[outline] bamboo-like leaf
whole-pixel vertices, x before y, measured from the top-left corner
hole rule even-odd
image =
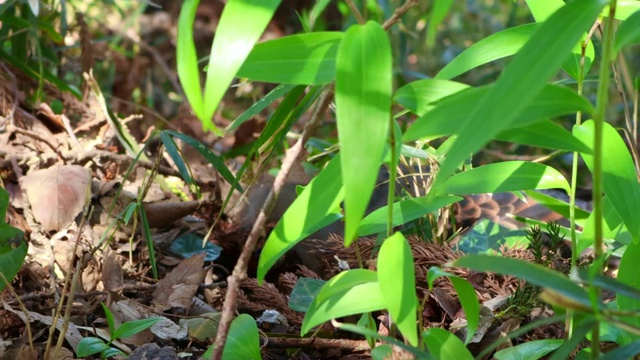
[[[345,242],[348,246],[356,235],[358,226],[371,197],[381,162],[389,129],[392,86],[392,64],[390,43],[386,33],[378,23],[370,22],[364,25],[354,25],[347,32],[339,47],[336,64],[337,68],[335,90],[336,108],[343,181],[345,188]]]
[[[487,95],[483,97],[477,106],[471,110],[459,126],[458,135],[440,168],[435,186],[444,181],[470,154],[475,152],[502,130],[516,125],[517,119],[542,91],[547,80],[551,78],[566,58],[566,54],[570,51],[585,31],[589,29],[606,3],[604,0],[585,0],[568,3],[546,20],[517,54]]]
[[[331,160],[324,170],[315,177],[286,211],[270,234],[260,254],[257,279],[261,283],[268,271],[279,258],[286,252],[307,236],[336,220],[340,215],[335,213],[344,195],[342,187],[340,168],[340,160],[339,156]]]
[[[619,25],[616,35],[613,51],[613,56],[616,56],[624,47],[628,45],[640,43],[640,11],[637,11],[623,22]]]
[[[436,188],[438,192],[444,194],[455,194],[459,195],[470,194],[501,192],[522,190],[547,189],[559,188],[569,191],[569,185],[566,179],[558,171],[551,167],[543,164],[523,161],[506,161],[508,162],[495,163],[471,169],[455,175],[446,180],[441,187]]]
[[[426,79],[414,81],[398,89],[394,95],[394,101],[416,114],[421,116],[430,110],[437,101],[461,91],[469,88],[469,85],[453,81],[433,79]]]
[[[451,79],[470,70],[493,61],[513,55],[520,50],[536,29],[539,28],[539,24],[533,23],[509,28],[490,35],[475,43],[457,56],[443,68],[441,69],[435,77],[437,79]]]
[[[442,360],[446,359],[467,360],[472,360],[474,359],[472,355],[461,340],[455,335],[443,329],[434,327],[424,332],[423,337],[429,351],[433,358]]]
[[[635,244],[640,237],[640,223],[637,218],[640,211],[640,186],[638,182],[634,163],[625,143],[614,127],[605,122],[603,129],[603,154],[607,155],[603,157],[602,170],[603,174],[604,192],[613,207],[620,216],[633,238]],[[574,135],[589,147],[593,143],[595,121],[589,120],[582,125],[574,127]],[[591,171],[593,171],[593,155],[581,153],[583,159]]]
[[[238,72],[238,76],[248,78],[252,80],[277,83],[310,85],[327,83],[335,79],[336,54],[344,34],[340,32],[318,32],[292,35],[268,41],[255,46]]]
[[[397,232],[383,242],[379,252],[377,265],[378,281],[385,306],[396,325],[410,344],[414,346],[418,346],[418,336],[416,324],[417,318],[418,299],[415,290],[415,272],[413,258],[410,247],[406,239],[401,233]]]
[[[460,108],[473,109],[480,105],[489,93],[493,92],[494,86],[467,89],[446,97],[434,104],[432,109],[416,120],[403,136],[404,141],[423,139],[431,139],[457,133],[465,119],[466,112],[461,112]],[[503,123],[497,133],[503,130],[512,129],[519,129],[541,121],[546,118],[550,118],[580,111],[584,113],[593,113],[593,106],[584,98],[571,89],[561,86],[545,84],[543,89],[520,114],[515,117],[512,123]],[[486,118],[473,120],[477,122],[483,120],[483,124],[478,124],[481,128],[480,133],[486,128],[495,127],[495,123],[500,123],[503,119],[496,117],[484,117]],[[507,107],[500,103],[499,107],[503,108]]]

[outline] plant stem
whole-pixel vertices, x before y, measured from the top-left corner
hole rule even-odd
[[[603,248],[603,221],[602,217],[603,213],[602,209],[603,183],[603,170],[602,166],[603,160],[603,130],[608,102],[609,80],[609,75],[612,56],[613,30],[613,21],[616,9],[616,0],[611,0],[609,5],[610,9],[608,18],[606,22],[603,40],[596,108],[594,116],[595,127],[594,144],[593,194],[595,225],[595,238],[594,242],[595,266],[602,266]],[[593,359],[599,358],[599,321],[598,319],[592,328],[591,353]],[[599,298],[600,292],[598,288],[592,285],[590,287],[593,292],[594,308],[597,319],[599,311],[597,299]]]

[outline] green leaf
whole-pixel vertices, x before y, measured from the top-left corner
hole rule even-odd
[[[203,156],[218,172],[229,184],[233,184],[240,192],[242,189],[234,176],[224,163],[222,159],[216,155],[207,147],[194,138],[178,132],[170,130],[164,130],[160,134],[166,133],[183,141],[191,146]],[[187,181],[186,177],[184,181]]]
[[[182,6],[178,22],[178,26],[176,46],[176,52],[177,71],[184,93],[196,115],[201,119],[205,118],[204,106],[200,81],[200,72],[198,66],[198,60],[193,35],[193,26],[199,0],[185,0]]]
[[[434,104],[433,108],[416,120],[403,136],[403,141],[409,141],[421,139],[430,139],[452,134],[459,132],[459,128],[464,121],[466,112],[461,112],[460,108],[473,109],[480,105],[487,95],[495,90],[495,85],[476,88],[471,88],[451,95]],[[574,113],[578,111],[585,113],[593,113],[593,106],[584,98],[571,89],[560,86],[547,84],[543,85],[543,89],[520,114],[518,114],[512,123],[503,125],[492,137],[507,129],[519,129],[540,122],[544,119]],[[477,125],[489,126],[493,123],[500,123],[502,118],[489,116],[473,120],[484,123]],[[504,107],[501,102],[500,107]]]
[[[304,319],[301,330],[301,335],[308,333],[313,327],[321,324],[326,321],[345,316],[375,311],[384,309],[385,306],[377,279],[377,274],[373,271],[361,269],[354,269],[339,273],[327,282],[320,291],[310,306]]]
[[[255,320],[249,315],[245,314],[241,314],[235,318],[231,324],[222,357],[223,360],[240,360],[261,359],[259,335],[258,329]]]
[[[401,233],[397,232],[384,241],[380,249],[377,264],[378,281],[384,302],[390,316],[409,343],[414,346],[418,346],[417,317],[418,300],[415,289],[415,272],[413,258],[410,247],[405,237]]]
[[[640,278],[638,275],[638,259],[640,259],[640,243],[631,243],[627,248],[623,255],[619,266],[617,279],[621,282],[637,289],[640,289]],[[617,295],[617,301],[620,311],[637,311],[640,307],[640,300],[623,294]],[[629,316],[624,321],[636,327],[640,327],[640,317],[634,316]],[[629,332],[626,332],[631,338],[636,339],[639,337]]]
[[[487,95],[483,97],[479,104],[470,111],[459,126],[458,135],[440,168],[439,174],[435,181],[436,187],[448,177],[471,154],[479,149],[502,130],[516,126],[517,119],[544,89],[546,81],[552,77],[566,58],[566,55],[578,41],[583,32],[589,29],[606,3],[604,0],[584,0],[568,3],[546,20],[517,54],[498,79]]]
[[[327,83],[334,80],[336,69],[336,57],[339,45],[345,33],[339,32],[318,32],[292,35],[260,43],[255,46],[238,72],[238,76],[257,81],[288,84],[299,84],[310,85]]]
[[[530,341],[519,345],[501,350],[495,353],[494,356],[497,360],[534,360],[539,359],[548,354],[556,349],[562,344],[564,340],[558,339],[546,339],[544,340]]]
[[[532,23],[506,29],[488,36],[475,43],[457,56],[438,72],[435,79],[451,79],[470,70],[493,61],[513,55],[521,49],[534,32],[539,28],[539,24]]]
[[[638,181],[633,160],[624,141],[613,126],[605,122],[603,129],[603,146],[602,153],[607,155],[602,158],[602,166],[604,189],[604,193],[607,197],[633,237],[633,241],[637,242],[640,237],[640,222],[636,220],[640,210],[640,185]],[[582,125],[574,127],[574,135],[588,146],[592,146],[594,133],[594,120],[589,120]],[[593,173],[593,156],[585,153],[580,154],[589,168]]]
[[[299,278],[294,287],[289,298],[288,305],[292,310],[300,312],[306,312],[313,300],[327,281],[309,278]]]
[[[445,360],[449,359],[464,360],[472,360],[473,357],[462,341],[452,333],[440,328],[429,328],[423,335],[424,341],[431,355],[437,360]]]
[[[455,261],[452,265],[466,267],[476,271],[491,272],[514,276],[523,279],[532,284],[551,289],[557,293],[564,296],[585,307],[590,308],[591,304],[587,291],[560,273],[539,265],[516,259],[485,255],[467,255]]]
[[[577,139],[566,129],[552,121],[548,120],[544,120],[523,127],[507,129],[501,132],[496,136],[496,140],[522,144],[556,150],[562,150],[584,152],[590,151],[590,149]]]
[[[412,198],[392,203],[393,211],[392,226],[397,226],[405,224],[429,213],[461,200],[461,197],[451,196],[439,196],[430,195],[423,197]],[[357,232],[358,236],[366,236],[385,231],[387,227],[388,204],[372,212],[363,219],[360,224]]]
[[[109,333],[111,337],[111,341],[112,341],[118,338],[114,337],[115,332],[116,328],[115,327],[115,323],[113,315],[109,308],[103,303],[101,303],[101,305],[105,314],[109,330]]]
[[[112,335],[113,339],[117,339],[130,337],[143,331],[151,327],[163,318],[149,318],[145,319],[137,320],[126,322],[119,326]]]
[[[461,91],[469,88],[469,85],[457,82],[447,80],[431,79],[424,79],[411,82],[397,90],[394,96],[394,101],[416,114],[421,116],[433,108],[436,102]]]
[[[620,24],[617,30],[613,50],[612,56],[616,56],[624,47],[633,44],[640,43],[640,11],[637,11],[632,15]]]
[[[80,340],[76,352],[78,357],[85,357],[93,355],[110,349],[110,347],[102,340],[98,338],[92,337],[88,337]]]
[[[455,289],[465,314],[468,326],[467,329],[467,336],[465,342],[467,344],[471,341],[478,327],[480,319],[480,306],[474,289],[469,282],[464,279],[444,271],[436,266],[428,268],[427,278],[430,290],[432,290],[434,280],[440,277],[447,277],[452,283]]]
[[[640,341],[635,341],[624,346],[616,348],[602,355],[599,359],[602,360],[609,360],[628,359],[632,359],[636,357],[636,356],[640,354]]]
[[[26,257],[28,249],[28,245],[26,241],[24,241],[24,234],[22,231],[7,224],[0,223],[0,272],[4,277],[4,279],[0,278],[0,292],[5,288],[7,284],[6,282],[10,283],[19,271]],[[0,214],[3,220],[4,222],[4,214]],[[0,187],[0,192],[6,191]]]
[[[289,92],[296,87],[295,85],[281,84],[271,91],[266,95],[252,105],[234,120],[224,131],[228,133],[238,128],[243,123],[259,113],[266,108],[275,101]]]
[[[305,188],[283,215],[276,226],[271,232],[261,252],[258,267],[257,279],[261,283],[268,271],[283,254],[307,236],[337,220],[340,215],[335,213],[344,195],[341,178],[340,167],[340,156],[336,156],[327,165]]]
[[[216,29],[216,34],[212,46],[209,62],[204,94],[205,117],[201,119],[205,128],[212,129],[213,125],[210,121],[222,98],[227,89],[253,47],[266,28],[281,1],[282,0],[228,0],[225,6]]]
[[[542,164],[523,161],[509,161],[482,166],[471,169],[455,175],[446,180],[442,185],[435,190],[439,193],[459,195],[485,193],[502,192],[522,190],[545,189],[561,188],[569,192],[569,185],[565,178],[556,170],[549,166]]]
[[[386,33],[378,23],[371,21],[364,25],[354,25],[346,33],[339,47],[336,63],[337,70],[335,88],[336,111],[341,157],[341,166],[345,192],[345,245],[350,245],[356,235],[359,223],[363,216],[370,199],[377,177],[389,131],[392,87],[392,68],[391,47]]]
[[[425,42],[427,47],[431,47],[435,42],[438,27],[442,22],[448,13],[453,3],[453,0],[441,0],[433,3],[429,19],[429,23],[427,31],[427,37]]]
[[[372,329],[345,323],[339,323],[335,325],[339,329],[348,331],[368,337],[374,338],[386,343],[402,349],[415,356],[417,360],[429,359],[428,354],[416,347],[408,345],[394,337],[380,335],[377,331],[373,330]]]
[[[186,183],[190,185],[194,185],[194,181],[192,178],[189,170],[187,166],[183,160],[182,155],[172,138],[168,134],[168,133],[164,131],[160,133],[160,138],[167,152],[174,162],[180,174]]]

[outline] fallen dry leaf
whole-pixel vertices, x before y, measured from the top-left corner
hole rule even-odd
[[[49,168],[32,172],[20,179],[21,188],[26,192],[34,217],[43,227],[45,231],[58,231],[73,222],[75,218],[83,209],[86,203],[90,200],[91,178],[88,170],[81,166],[75,165],[55,165]]]
[[[203,267],[205,254],[198,254],[184,260],[165,277],[158,282],[156,289],[153,294],[153,302],[157,308],[163,311],[173,308],[180,308],[188,310],[192,303],[192,299],[196,292],[199,285],[204,281],[205,271]]]

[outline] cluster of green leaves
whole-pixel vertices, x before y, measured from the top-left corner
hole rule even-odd
[[[493,139],[579,154],[597,179],[603,178],[605,199],[588,218],[579,220],[567,204],[550,203],[554,209],[580,223],[584,230],[573,244],[575,253],[602,241],[600,214],[604,215],[604,237],[626,245],[617,282],[600,275],[601,258],[587,273],[571,278],[545,267],[513,259],[484,255],[465,256],[452,265],[516,276],[542,288],[544,301],[574,311],[573,331],[568,341],[544,341],[496,353],[498,359],[522,354],[531,360],[555,350],[552,359],[566,358],[592,329],[607,325],[621,330],[608,338],[618,343],[626,354],[639,354],[640,317],[625,316],[640,307],[640,284],[630,260],[640,255],[640,225],[634,216],[640,212],[640,189],[633,160],[617,130],[603,120],[607,98],[599,90],[597,108],[578,91],[550,81],[562,70],[581,86],[595,58],[595,49],[587,35],[594,22],[603,17],[609,19],[608,1],[600,0],[563,1],[549,0],[526,1],[536,23],[509,28],[481,40],[457,56],[433,78],[411,82],[394,91],[393,84],[393,61],[389,37],[378,21],[350,25],[344,32],[306,32],[255,44],[280,2],[276,0],[230,0],[223,12],[212,47],[204,93],[200,91],[199,72],[192,37],[192,27],[198,0],[184,2],[179,25],[178,48],[178,70],[187,98],[206,128],[221,134],[232,129],[280,97],[284,97],[251,151],[255,154],[269,152],[329,85],[334,84],[339,151],[307,186],[276,225],[262,250],[258,270],[259,282],[282,255],[313,232],[343,217],[346,247],[359,236],[383,233],[386,237],[378,253],[377,270],[354,269],[342,272],[323,285],[307,308],[301,335],[326,321],[353,314],[364,314],[358,325],[339,325],[371,339],[382,339],[423,357],[472,359],[466,347],[478,326],[479,309],[473,288],[463,280],[438,269],[429,269],[429,284],[438,276],[447,276],[455,286],[469,323],[465,343],[446,330],[432,329],[422,332],[416,327],[419,304],[415,289],[414,263],[408,240],[391,229],[455,202],[466,194],[560,188],[571,194],[573,189],[564,177],[551,166],[523,161],[506,161],[459,172],[466,159]],[[440,169],[428,194],[421,197],[396,201],[364,217],[382,163],[389,165],[393,178],[400,156],[435,157]],[[223,131],[210,122],[221,99],[234,77],[281,84]],[[614,38],[605,34],[602,49],[614,49],[601,55],[600,81],[608,80],[608,62],[627,46],[640,42],[640,2],[619,3],[615,18],[622,21]],[[512,56],[508,65],[494,83],[477,87],[450,79],[491,61]],[[378,335],[368,313],[386,309],[408,344]],[[569,114],[592,114],[595,119],[578,123],[571,133],[550,119]],[[604,305],[597,295],[602,288],[617,292],[617,303]],[[396,118],[408,111],[418,118],[404,133]],[[434,19],[442,19],[449,6],[434,8]],[[381,359],[390,349],[381,345],[371,353]],[[445,137],[445,141],[437,148],[428,148],[427,141]],[[597,331],[591,331],[593,355],[597,355]],[[393,104],[405,108],[401,114],[391,114]],[[320,0],[312,11],[323,9],[327,2]],[[345,210],[344,218],[338,209],[343,202]],[[404,144],[418,144],[418,149]]]
[[[24,261],[27,255],[28,245],[24,238],[24,234],[21,230],[11,226],[5,222],[5,218],[9,203],[9,195],[5,189],[0,187],[0,276],[0,293],[10,283],[18,272]]]
[[[142,319],[123,323],[116,328],[113,315],[106,305],[101,304],[106,316],[109,329],[110,339],[106,342],[100,338],[94,337],[86,337],[81,340],[78,345],[77,354],[80,357],[85,357],[100,353],[101,359],[104,359],[118,355],[125,356],[123,352],[112,346],[112,343],[118,339],[130,337],[143,331],[151,327],[162,319],[156,318]]]

